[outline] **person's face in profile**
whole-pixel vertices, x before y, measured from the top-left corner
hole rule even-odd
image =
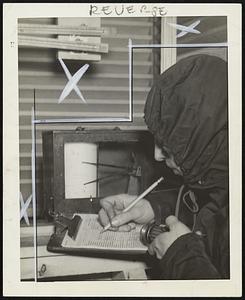
[[[174,160],[173,154],[170,151],[170,150],[165,147],[159,148],[155,143],[155,147],[154,156],[155,160],[160,162],[161,161],[165,161],[166,165],[172,170],[175,175],[178,175],[183,176],[183,172],[181,170],[179,166],[177,166]]]

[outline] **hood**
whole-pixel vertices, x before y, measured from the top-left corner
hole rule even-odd
[[[228,104],[227,89],[227,63],[223,60],[217,57],[208,55],[196,55],[182,59],[163,73],[152,87],[148,95],[144,112],[145,121],[149,129],[153,134],[155,138],[155,143],[160,147],[164,146],[170,149],[174,156],[175,161],[182,170],[184,176],[184,180],[188,183],[194,182],[203,179],[207,174],[211,172],[211,177],[216,177],[217,171],[222,178],[226,172],[228,167],[227,158],[227,128],[228,124],[227,111]]]

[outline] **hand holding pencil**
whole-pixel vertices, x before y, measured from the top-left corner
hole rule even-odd
[[[114,195],[101,199],[100,203],[102,208],[99,213],[99,220],[105,231],[108,229],[112,230],[125,231],[129,231],[133,228],[133,224],[131,222],[142,224],[148,223],[150,221],[154,219],[154,213],[152,208],[150,204],[144,197],[154,189],[163,178],[161,178],[153,184],[147,189],[138,197],[136,196],[125,194]]]

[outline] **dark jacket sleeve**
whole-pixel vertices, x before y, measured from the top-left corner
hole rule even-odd
[[[147,200],[149,200],[154,212],[155,220],[157,224],[164,224],[167,217],[171,215],[175,215],[175,212],[176,204],[179,192],[179,188],[174,188],[176,189],[171,189],[159,191],[156,191],[152,193],[147,196]],[[191,228],[193,224],[193,215],[185,206],[181,204],[180,207],[178,215],[178,219],[182,222],[187,226]]]
[[[169,248],[164,256],[160,262],[161,276],[162,279],[220,279],[221,277],[219,273],[210,260],[205,251],[205,247],[203,242],[197,234],[193,233],[188,233],[178,238]]]
[[[147,199],[150,203],[154,212],[155,218],[156,223],[160,224],[161,223],[165,223],[165,219],[170,215],[173,215],[175,210],[176,202],[178,195],[178,189],[171,189],[167,190],[157,191],[153,192],[146,197]]]
[[[208,279],[229,278],[229,230],[228,205],[221,210],[212,209],[213,202],[208,200],[208,204],[203,207],[198,214],[196,224],[194,231],[200,230],[203,234],[202,238],[194,233],[185,235],[176,240],[170,247],[160,263],[160,268],[162,271],[162,279]],[[156,223],[165,223],[166,216],[173,215],[175,211],[175,207],[178,195],[178,190],[169,190],[165,191],[158,191],[150,194],[147,198],[150,202],[154,211]],[[190,228],[192,227],[186,221],[193,218],[191,214],[182,214],[186,208],[182,204],[182,213],[178,218]]]

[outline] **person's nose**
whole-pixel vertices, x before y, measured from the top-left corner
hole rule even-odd
[[[154,157],[156,161],[164,161],[166,158],[163,153],[161,149],[160,147],[159,149],[159,147],[155,145]]]

